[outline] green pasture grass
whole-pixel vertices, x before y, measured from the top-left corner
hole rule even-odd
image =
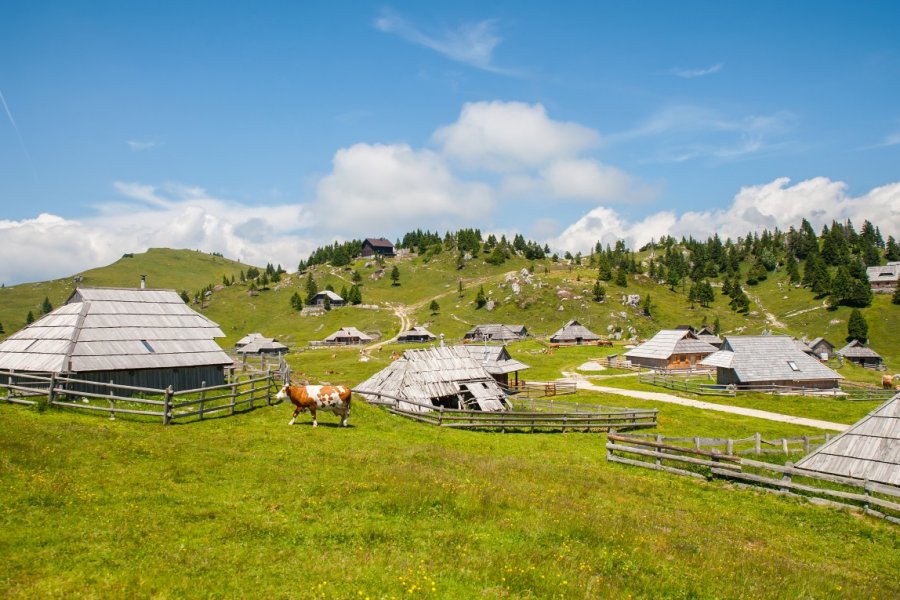
[[[488,597],[594,598],[599,597],[897,597],[900,591],[897,527],[879,520],[782,497],[605,462],[603,434],[505,434],[456,431],[421,425],[357,402],[347,429],[335,427],[337,419],[325,414],[315,430],[307,422],[288,428],[290,406],[267,407],[233,417],[167,427],[51,409],[43,413],[16,406],[0,405],[0,595],[7,597],[309,597],[313,598]],[[731,429],[711,426],[700,431],[726,435]]]

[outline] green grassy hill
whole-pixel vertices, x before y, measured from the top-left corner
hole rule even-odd
[[[826,337],[839,348],[844,342],[850,308],[829,309],[807,289],[790,285],[786,275],[776,271],[757,286],[744,286],[751,299],[751,310],[746,316],[732,311],[719,289],[711,306],[690,305],[684,289],[671,289],[639,274],[629,276],[627,288],[606,281],[606,299],[601,304],[592,300],[591,289],[596,279],[596,269],[543,259],[531,262],[517,256],[499,266],[487,264],[482,254],[457,270],[455,254],[446,251],[429,259],[404,257],[386,260],[381,279],[371,279],[382,267],[362,258],[341,269],[321,264],[309,269],[321,290],[330,285],[337,291],[351,286],[353,269],[361,273],[363,302],[378,308],[341,307],[321,317],[301,317],[289,304],[293,292],[305,296],[305,274],[292,274],[252,296],[247,285],[220,286],[223,276],[230,277],[249,267],[217,256],[186,250],[152,249],[146,253],[123,258],[109,266],[85,271],[80,285],[137,287],[140,274],[148,274],[148,286],[194,292],[211,283],[219,287],[196,308],[220,324],[228,337],[221,341],[225,348],[250,331],[277,337],[295,349],[305,348],[311,340],[320,340],[342,326],[352,326],[388,339],[399,332],[400,320],[394,313],[400,306],[412,321],[452,340],[460,338],[473,324],[491,322],[524,324],[535,337],[547,337],[573,317],[603,336],[620,329],[624,338],[650,338],[658,329],[686,325],[712,324],[718,317],[724,334],[758,334],[764,330],[800,337]],[[29,309],[37,318],[44,295],[57,307],[74,289],[73,277],[0,289],[0,320],[8,335],[23,326]],[[889,295],[876,295],[872,305],[862,311],[869,323],[870,345],[885,358],[891,372],[900,370],[900,306],[891,304]],[[639,308],[622,303],[626,295],[651,296],[652,306],[650,318]],[[476,307],[475,298],[480,287],[495,304],[493,311]],[[393,286],[388,273],[395,264],[400,272],[400,285]],[[532,269],[531,284],[526,283],[521,270]],[[434,315],[428,307],[436,299],[441,309]],[[861,376],[874,381],[876,375],[868,371]],[[511,290],[514,282],[520,287],[518,295]],[[458,292],[460,280],[464,286],[461,296]]]

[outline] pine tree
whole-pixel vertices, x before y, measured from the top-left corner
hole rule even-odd
[[[324,299],[323,306],[325,311],[330,311],[331,309],[331,301],[330,297],[326,295]]]
[[[487,302],[483,286],[481,286],[478,291],[475,300],[476,308],[480,309],[481,308],[486,305]]]
[[[430,304],[429,307],[430,310],[432,315],[435,315],[439,313],[440,307],[436,299],[433,299]]]
[[[721,327],[720,320],[718,315],[717,314],[713,325],[713,332],[715,335],[719,335],[721,331]]]
[[[52,305],[49,300],[49,299],[46,295],[43,301],[41,308],[42,314],[46,314],[52,311],[53,309]]]
[[[789,250],[787,253],[785,260],[785,269],[788,275],[790,283],[793,284],[798,283],[801,279],[797,261],[793,253]]]
[[[362,277],[358,270],[354,270],[351,277],[351,281],[356,284],[360,283],[362,281]]]
[[[593,296],[594,301],[599,302],[603,302],[605,298],[606,292],[605,288],[598,279],[595,283],[592,290]]]
[[[886,243],[885,252],[885,256],[886,260],[891,261],[900,261],[900,245],[898,245],[893,236],[889,236]]]
[[[26,324],[30,324],[34,322],[34,316],[32,312],[33,311],[29,311],[26,317]]]
[[[627,287],[628,283],[626,273],[624,267],[619,267],[616,272],[615,281],[616,285],[623,287]]]
[[[892,296],[892,303],[898,305],[900,305],[900,285],[897,285],[894,292]],[[2,327],[0,327],[0,333],[4,333],[2,331]]]
[[[302,310],[303,306],[302,300],[299,294],[295,291],[291,296],[290,301],[291,307],[295,310]]]
[[[188,293],[185,289],[180,292],[180,296],[184,303],[187,304],[190,302],[190,298]]]
[[[399,286],[400,284],[399,279],[400,281],[400,273],[398,267],[394,265],[391,272],[390,277],[392,281],[392,286]]]
[[[311,270],[307,276],[306,285],[305,283],[306,291],[306,305],[313,305],[315,297],[318,292],[318,287],[314,279]]]
[[[652,306],[651,297],[649,293],[644,297],[642,304],[643,314],[648,317],[652,317]]]
[[[349,297],[349,295],[348,290],[346,286],[342,286],[340,294],[341,298],[346,302],[348,301]]]
[[[857,309],[853,309],[848,320],[848,335],[846,339],[848,341],[857,340],[863,343],[865,343],[868,338],[868,325],[862,313]]]

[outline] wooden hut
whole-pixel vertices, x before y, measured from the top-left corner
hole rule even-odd
[[[374,341],[374,338],[362,332],[354,327],[343,327],[323,340],[322,344],[327,345],[358,345]]]
[[[246,336],[237,342],[235,346],[237,353],[246,355],[251,354],[283,354],[288,352],[288,347],[272,338],[268,338],[259,333],[251,333]]]
[[[176,390],[225,383],[225,369],[234,363],[213,339],[225,336],[217,324],[188,307],[175,290],[103,288],[77,288],[63,305],[0,343],[0,369],[42,374],[56,373],[87,381],[161,389],[171,386]],[[85,386],[83,391],[96,391],[94,386]]]
[[[598,341],[602,338],[591,331],[574,319],[568,322],[551,336],[550,343],[580,345],[586,342],[593,342]]]
[[[714,331],[707,326],[705,326],[694,332],[698,340],[702,341],[713,346],[717,349],[721,347],[722,341],[721,337],[714,333]]]
[[[704,358],[717,351],[717,348],[701,340],[689,329],[660,330],[653,338],[652,338],[625,353],[624,356],[634,365],[662,370],[696,369]]]
[[[835,349],[833,344],[832,344],[826,339],[822,337],[818,337],[807,343],[807,345],[820,360],[830,360],[835,354]]]
[[[877,369],[883,366],[883,358],[873,350],[867,347],[862,342],[854,340],[836,352],[845,359],[864,367]]]
[[[476,360],[471,357],[467,348],[460,346],[450,346],[405,351],[402,356],[364,382],[356,386],[354,391],[367,393],[366,398],[375,399],[377,394],[386,394],[381,400],[396,402],[399,409],[412,412],[422,412],[428,410],[428,406],[451,408],[462,408],[487,411],[502,411],[510,408],[506,395],[488,371]]]
[[[401,343],[426,343],[431,341],[435,341],[437,337],[425,328],[420,326],[416,326],[409,330],[403,332],[398,335],[397,341]]]
[[[788,336],[726,336],[721,349],[702,360],[700,364],[717,368],[717,383],[724,385],[736,385],[750,387],[776,386],[832,389],[837,387],[841,376],[812,356],[798,348],[795,340]]]
[[[472,358],[479,362],[498,383],[504,386],[510,386],[509,375],[514,373],[514,385],[519,382],[518,372],[529,368],[529,366],[517,360],[513,359],[504,346],[490,345],[466,345],[465,347]]]
[[[384,238],[367,238],[362,242],[361,255],[363,257],[369,257],[376,256],[391,257],[395,256],[395,252],[394,245],[388,240]]]
[[[867,268],[867,275],[872,291],[878,293],[894,293],[900,279],[900,262],[889,262],[883,266],[873,266]]]
[[[871,481],[900,487],[900,394],[897,394],[848,429],[796,463],[795,468],[816,472]]]
[[[464,336],[464,341],[474,341],[479,342],[483,341],[504,343],[523,339],[528,336],[528,331],[524,325],[482,324],[474,327],[467,332]]]
[[[311,304],[315,306],[324,306],[327,300],[330,304],[331,307],[339,307],[344,305],[345,301],[341,296],[330,290],[324,290],[318,292],[312,299]]]

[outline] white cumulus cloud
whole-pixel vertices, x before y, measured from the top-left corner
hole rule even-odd
[[[216,252],[253,264],[280,263],[289,269],[324,241],[296,234],[313,223],[309,211],[300,205],[248,206],[211,197],[199,188],[172,186],[161,189],[133,183],[117,183],[115,187],[126,197],[118,201],[97,205],[95,213],[75,220],[44,213],[33,219],[0,221],[0,280],[7,284],[56,278],[112,262],[126,252],[140,252],[152,247],[193,248]]]
[[[549,118],[543,105],[514,102],[492,101],[465,104],[456,123],[439,128],[433,135],[433,141],[438,144],[445,155],[468,166],[475,166],[500,171],[511,171],[523,168],[538,167],[559,159],[573,157],[599,142],[599,135],[595,130],[573,122],[557,121]]]
[[[553,241],[557,247],[571,251],[584,250],[593,246],[598,240],[605,244],[622,239],[635,248],[666,235],[677,237],[692,236],[704,239],[716,233],[721,237],[735,239],[752,231],[777,227],[783,230],[798,225],[803,218],[808,219],[817,231],[826,223],[850,219],[859,227],[865,219],[889,229],[885,233],[895,232],[900,221],[900,183],[893,183],[876,188],[861,196],[854,197],[847,194],[847,184],[823,177],[818,177],[790,185],[789,178],[779,178],[769,183],[741,188],[727,208],[717,210],[692,211],[677,215],[669,210],[654,213],[638,221],[630,222],[615,211],[605,206],[595,208],[571,225]]]
[[[358,144],[338,151],[334,156],[332,172],[319,181],[315,204],[320,226],[327,229],[358,231],[377,231],[394,230],[402,226],[418,227],[424,222],[451,225],[466,223],[489,215],[494,203],[492,189],[484,183],[464,181],[455,177],[441,156],[429,150],[416,150],[405,144],[383,145]]]

